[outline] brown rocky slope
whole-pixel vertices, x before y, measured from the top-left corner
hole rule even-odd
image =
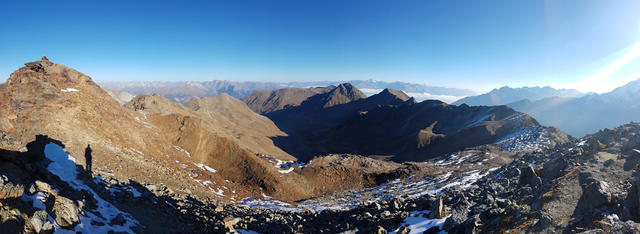
[[[263,192],[267,195],[285,201],[299,200],[328,193],[341,188],[319,185],[315,175],[328,176],[327,181],[349,180],[355,187],[370,186],[374,184],[361,182],[364,178],[347,176],[331,180],[331,173],[322,173],[327,167],[310,165],[284,174],[278,163],[293,160],[291,156],[272,144],[269,137],[285,136],[270,120],[253,112],[242,102],[223,94],[212,98],[194,99],[184,106],[159,96],[138,96],[123,107],[92,81],[90,77],[65,66],[53,63],[43,58],[15,71],[5,84],[0,85],[0,108],[7,111],[0,113],[0,132],[2,148],[19,151],[37,135],[46,135],[65,144],[65,150],[76,157],[78,165],[87,165],[86,159],[82,157],[90,146],[92,153],[93,172],[97,175],[108,175],[120,181],[135,181],[141,184],[164,184],[176,193],[234,201],[250,196],[261,197]],[[354,176],[366,169],[348,166]],[[400,165],[390,164],[390,169]],[[337,167],[348,168],[344,164]],[[212,170],[204,170],[205,166]]]

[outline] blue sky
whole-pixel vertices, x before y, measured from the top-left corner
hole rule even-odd
[[[294,81],[368,79],[424,83],[442,86],[466,88],[482,91],[501,86],[550,85],[557,87],[576,87],[588,91],[606,91],[640,76],[640,46],[634,47],[640,40],[640,1],[511,1],[298,1],[77,1],[20,1],[0,3],[0,80],[4,80],[25,62],[36,60],[44,54],[55,62],[71,66],[99,81],[164,81],[183,80]]]

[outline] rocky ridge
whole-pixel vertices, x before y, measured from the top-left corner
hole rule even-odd
[[[362,127],[366,123],[377,123],[378,117],[396,117],[410,123],[411,118],[428,119],[423,114],[446,110],[466,109],[461,115],[479,117],[465,119],[463,126],[479,127],[499,132],[500,127],[510,130],[496,135],[489,141],[432,154],[426,161],[396,163],[363,156],[344,154],[317,156],[306,162],[290,160],[280,155],[261,154],[243,147],[235,139],[240,135],[209,128],[235,124],[245,125],[234,111],[240,101],[224,95],[213,98],[195,99],[186,105],[170,102],[161,96],[139,96],[123,107],[83,74],[43,58],[16,71],[5,84],[0,85],[0,107],[7,111],[0,114],[0,194],[2,225],[9,232],[44,233],[67,230],[80,231],[88,227],[105,232],[210,232],[214,233],[254,231],[268,233],[350,233],[485,232],[549,232],[630,233],[639,231],[639,187],[640,124],[633,123],[613,129],[606,129],[579,139],[574,139],[555,129],[540,126],[532,119],[504,107],[475,109],[467,106],[456,107],[432,101],[418,103],[392,90],[385,90],[376,97],[363,98],[347,85],[317,102],[322,104],[305,107],[304,103],[294,109],[309,108],[331,110],[330,118],[348,121],[349,126]],[[418,146],[432,145],[449,132],[439,127],[444,121],[439,120],[419,127],[414,139]],[[224,124],[213,124],[212,117],[219,117]],[[241,112],[255,114],[245,106]]]

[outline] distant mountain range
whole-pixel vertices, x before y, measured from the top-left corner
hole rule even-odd
[[[107,82],[99,84],[101,87],[110,90],[122,91],[136,95],[141,94],[149,95],[154,94],[158,94],[174,101],[184,103],[195,97],[203,97],[214,96],[224,92],[238,99],[243,98],[257,91],[270,91],[285,88],[301,88],[335,86],[345,82],[350,83],[362,90],[364,94],[369,96],[377,93],[386,88],[400,90],[420,101],[430,99],[436,99],[449,103],[464,97],[478,94],[471,90],[431,86],[427,85],[402,82],[389,82],[370,80],[334,81],[302,82],[288,82],[284,83],[262,82],[240,82],[217,80],[212,81],[196,82]]]
[[[548,86],[542,87],[531,87],[513,88],[505,86],[498,89],[494,89],[488,93],[475,96],[471,96],[463,98],[452,103],[455,105],[465,104],[473,106],[483,106],[504,105],[525,99],[533,101],[551,97],[580,97],[586,95],[574,89],[555,89]]]
[[[605,128],[611,128],[634,121],[640,121],[640,84],[640,80],[636,80],[614,90],[608,93],[600,94],[591,94],[576,98],[566,97],[550,97],[534,101],[526,99],[506,104],[516,110],[529,114],[535,118],[543,125],[554,126],[559,128],[575,137],[580,137],[586,134]]]
[[[483,106],[506,105],[518,111],[531,115],[543,125],[557,127],[575,137],[580,137],[603,128],[611,128],[634,121],[640,121],[640,105],[637,100],[640,100],[640,80],[636,80],[605,94],[583,93],[573,89],[556,89],[549,87],[527,87],[519,88],[503,87],[481,95],[465,97],[453,103],[455,105],[465,104],[473,106]]]

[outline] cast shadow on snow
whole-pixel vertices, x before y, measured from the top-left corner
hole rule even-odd
[[[94,179],[91,170],[91,160],[87,160],[86,168],[76,164],[77,179],[93,190],[102,199],[110,203],[119,210],[129,214],[141,225],[130,229],[136,232],[207,232],[207,226],[212,226],[213,224],[194,216],[188,212],[183,213],[177,209],[179,201],[167,195],[157,196],[140,183],[131,180],[127,183],[111,183],[103,181],[97,175]],[[35,140],[27,144],[25,152],[0,149],[0,175],[6,175],[9,182],[18,185],[22,185],[25,189],[25,196],[30,185],[37,180],[43,181],[55,187],[58,191],[58,195],[74,201],[85,200],[85,212],[92,212],[96,205],[96,200],[93,193],[83,189],[77,190],[57,176],[50,172],[46,167],[52,162],[45,157],[45,146],[51,143],[55,143],[61,147],[65,147],[61,141],[42,135],[38,135]],[[30,202],[24,201],[21,197],[1,199],[2,203],[17,208],[29,217],[33,217],[34,212],[38,210]],[[7,219],[0,224],[8,233],[17,233],[22,231],[23,222],[30,222],[28,220]],[[46,212],[55,220],[55,214],[51,208],[55,201],[55,196],[48,196]],[[186,201],[196,207],[202,207],[206,205],[187,195]],[[85,159],[92,159],[92,150],[89,145],[85,150]]]

